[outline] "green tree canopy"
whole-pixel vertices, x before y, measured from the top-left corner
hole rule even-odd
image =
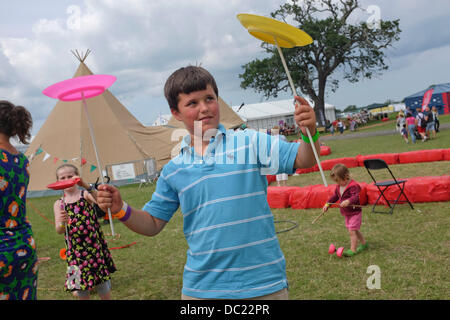
[[[314,101],[316,116],[320,124],[325,125],[324,108],[326,91],[330,90],[334,93],[338,88],[339,80],[331,75],[339,69],[343,78],[353,83],[363,78],[369,79],[387,69],[385,50],[398,40],[401,31],[399,27],[399,20],[387,21],[379,19],[375,21],[369,17],[366,22],[350,23],[351,15],[359,10],[365,10],[359,7],[358,0],[324,0],[320,1],[312,0],[292,0],[282,6],[270,15],[275,19],[289,23],[307,32],[315,41],[306,47],[296,47],[289,49],[282,49],[293,80],[296,86],[302,93],[307,95]],[[265,98],[276,97],[280,91],[287,91],[290,87],[277,50],[273,45],[263,42],[261,46],[270,55],[266,58],[254,60],[242,66],[245,73],[238,75],[242,79],[241,87],[245,89],[252,88],[256,91],[264,94]]]

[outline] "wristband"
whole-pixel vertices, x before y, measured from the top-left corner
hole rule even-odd
[[[131,214],[131,207],[124,201],[123,200],[123,205],[120,211],[114,215],[117,218],[122,222],[124,222],[128,220]]]
[[[328,207],[331,205],[328,203],[327,203],[323,206]]]
[[[320,135],[319,131],[316,128],[316,132],[312,137],[313,142],[316,142],[318,139]],[[303,135],[303,133],[301,133],[301,136],[302,140],[306,142],[307,143],[311,143],[309,138],[308,137]]]

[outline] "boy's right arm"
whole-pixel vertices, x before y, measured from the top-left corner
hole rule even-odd
[[[167,222],[158,218],[154,217],[145,211],[129,207],[131,210],[129,218],[123,222],[129,229],[137,233],[148,236],[153,236],[159,233],[163,229]],[[98,188],[97,201],[98,205],[106,213],[109,207],[111,210],[111,214],[116,214],[122,209],[123,203],[119,190],[113,186],[109,185],[100,185]]]

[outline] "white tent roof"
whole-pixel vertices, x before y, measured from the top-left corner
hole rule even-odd
[[[241,106],[232,106],[231,108],[242,118],[246,121],[262,119],[275,117],[276,116],[293,115],[294,107],[293,99],[288,99],[284,100],[272,101],[250,104],[245,104],[239,111],[237,111]],[[332,109],[335,107],[333,105],[325,103],[325,109]],[[314,107],[314,102],[306,98],[309,101],[310,105]]]

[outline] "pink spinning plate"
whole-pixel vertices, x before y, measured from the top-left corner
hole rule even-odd
[[[84,99],[91,98],[101,94],[116,81],[116,77],[111,75],[90,75],[86,76],[81,76],[62,81],[52,85],[43,90],[43,94],[52,98],[58,99],[62,101],[76,101]]]

